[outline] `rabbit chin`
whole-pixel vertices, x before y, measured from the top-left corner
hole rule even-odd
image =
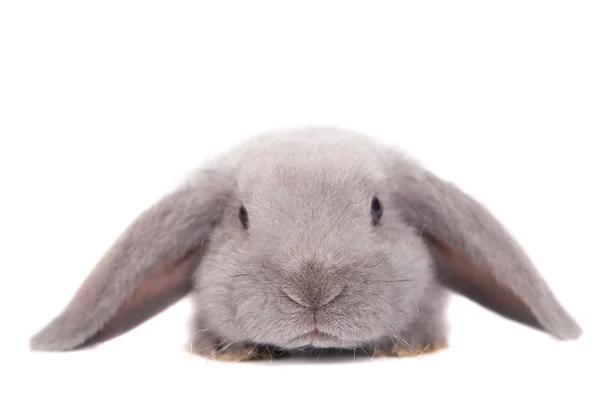
[[[285,347],[290,348],[335,348],[340,349],[349,348],[353,348],[361,344],[359,341],[350,341],[315,329],[313,331],[303,334],[292,339],[285,344]]]

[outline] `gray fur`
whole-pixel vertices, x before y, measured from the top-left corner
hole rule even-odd
[[[68,350],[78,347],[94,336],[107,324],[127,298],[142,282],[145,276],[166,263],[181,259],[198,248],[207,240],[216,216],[215,210],[223,197],[223,183],[219,181],[218,173],[203,170],[194,186],[186,185],[165,196],[155,205],[140,215],[122,234],[95,267],[62,313],[55,318],[49,325],[31,339],[31,347],[35,350]]]
[[[415,226],[423,226],[423,235],[435,239],[429,244],[440,271],[445,274],[450,287],[511,318],[548,332],[557,338],[565,340],[578,338],[581,334],[581,329],[571,316],[564,309],[521,247],[485,207],[451,183],[440,179],[424,169],[411,168],[412,163],[403,161],[396,164],[395,175],[402,184],[395,193],[394,197],[408,222]],[[447,251],[434,244],[436,240],[453,249],[465,253],[470,263],[482,265],[468,272],[480,282],[487,281],[496,288],[502,288],[504,296],[518,298],[527,307],[520,310],[501,306],[499,299],[491,295],[489,286],[474,285],[474,281],[466,282],[462,278],[455,280],[454,275],[458,266],[451,263]]]
[[[184,184],[134,221],[100,262],[63,312],[31,340],[35,350],[69,350],[80,346],[102,330],[130,294],[147,278],[152,271],[180,259],[192,251],[197,251],[196,267],[176,278],[190,283],[195,309],[192,342],[197,348],[212,348],[223,342],[233,345],[260,344],[295,350],[306,346],[346,348],[383,346],[400,341],[409,348],[446,342],[445,306],[448,289],[457,291],[510,318],[543,330],[559,339],[576,339],[582,330],[561,306],[518,244],[484,207],[454,186],[439,179],[400,152],[361,134],[330,127],[313,127],[259,135],[206,164],[192,174]],[[371,224],[370,205],[374,195],[383,203],[383,217],[378,225]],[[316,329],[335,338],[312,341],[299,337]],[[238,216],[241,205],[247,210],[248,226],[245,230]]]

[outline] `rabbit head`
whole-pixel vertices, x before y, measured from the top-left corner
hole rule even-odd
[[[317,347],[349,348],[390,338],[396,332],[433,335],[442,341],[445,331],[442,315],[446,289],[459,293],[506,317],[541,330],[566,341],[580,336],[581,328],[563,308],[521,248],[497,220],[481,204],[449,182],[440,179],[396,149],[383,145],[364,135],[329,127],[321,127],[266,134],[256,137],[196,170],[184,184],[162,198],[129,225],[91,272],[64,310],[30,341],[34,350],[69,350],[123,333],[191,292],[199,325],[221,340],[249,342],[286,348]]]

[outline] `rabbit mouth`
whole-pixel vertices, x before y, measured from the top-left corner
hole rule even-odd
[[[319,329],[314,329],[314,330],[301,336],[297,338],[300,339],[307,339],[313,341],[335,340],[339,339],[335,336],[318,330]]]
[[[308,345],[321,347],[322,346],[330,346],[335,345],[341,341],[340,337],[315,329],[311,331],[298,336],[293,339],[289,342],[304,345]]]

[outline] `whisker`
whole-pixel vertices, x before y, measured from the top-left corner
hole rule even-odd
[[[215,344],[212,344],[201,349],[196,352],[193,353],[197,354],[201,354],[204,350],[210,349],[208,348],[214,347],[218,349],[222,344],[227,343],[227,341],[223,341],[223,342]],[[194,344],[190,343],[190,349],[193,350],[193,345]],[[214,354],[214,351],[213,352]]]
[[[410,315],[407,312],[394,305],[382,297],[380,296],[376,296],[378,297],[383,301],[385,302],[397,310],[401,312],[406,315]]]
[[[392,324],[388,322],[384,322],[389,326],[391,332],[394,333],[396,332],[396,329],[391,325]]]
[[[228,289],[230,288],[230,284],[226,283],[219,283],[211,282],[209,286],[204,286],[198,287],[197,286],[196,291],[203,291],[216,288],[224,288]]]
[[[369,354],[364,348],[362,343],[361,342],[360,346],[363,351],[366,355],[367,356],[369,356]]]
[[[372,362],[374,359],[377,353],[377,345],[375,345],[374,348],[373,354],[372,354],[370,362]]]
[[[377,262],[379,263],[376,263],[368,267],[365,268],[367,269],[372,269],[377,267],[382,264],[380,263],[382,262]]]
[[[238,335],[239,336],[241,337],[258,319],[258,316],[253,319],[252,320]]]
[[[364,282],[368,282],[387,283],[399,283],[412,282],[416,282],[432,284],[436,284],[439,282],[434,281],[430,281],[414,279],[402,279],[398,280],[364,280]]]
[[[272,364],[273,362],[273,356],[269,348],[269,346],[265,346],[265,350],[269,353],[270,361]]]
[[[259,276],[256,271],[253,265],[251,263],[249,266],[251,270],[252,274],[256,280],[257,279],[260,282],[264,284],[268,284],[269,282],[266,281],[260,277]]]
[[[215,358],[219,355],[222,355],[230,346],[239,342],[240,341],[238,341],[229,342],[229,343],[223,347],[221,347],[212,352],[208,357],[206,363],[207,363]]]
[[[385,321],[378,316],[377,317],[378,319],[385,324],[390,328],[390,332],[389,332],[392,336],[398,340],[404,345],[409,347],[413,350],[417,352],[421,352],[420,351],[411,345],[404,339],[400,337],[396,334],[396,330],[389,322]],[[391,338],[390,338],[396,347],[399,344],[393,340],[395,339]]]
[[[211,360],[217,356],[222,354],[226,352],[229,347],[236,344],[241,343],[244,350],[246,352],[246,348],[243,342],[243,338],[241,336],[237,336],[237,338],[231,341],[224,341],[217,345],[219,347],[214,351],[212,352],[207,361]],[[228,343],[224,346],[221,346],[225,343]],[[251,350],[248,354],[249,354],[253,351]]]
[[[243,277],[247,277],[251,275],[248,274],[243,274],[229,275],[227,272],[226,274],[227,276],[231,278]]]
[[[404,339],[396,335],[393,335],[405,345],[409,347],[413,350],[417,352],[419,352],[420,351],[411,345]]]
[[[216,267],[212,267],[219,270],[223,272],[226,275],[231,278],[240,277],[250,276],[249,274],[245,274],[239,273],[240,274],[231,275],[229,272],[222,268]]]

